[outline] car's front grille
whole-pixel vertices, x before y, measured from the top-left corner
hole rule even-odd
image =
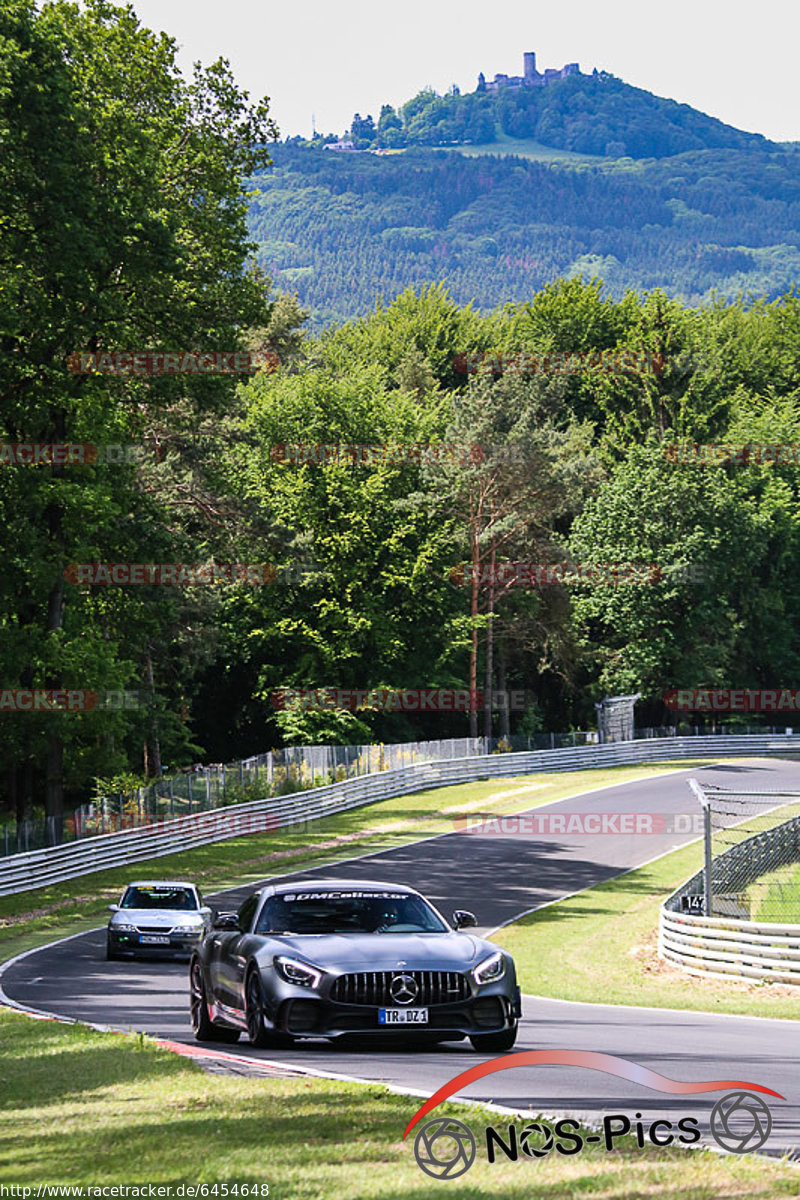
[[[149,934],[161,934],[168,935],[172,930],[163,926],[155,926],[137,925],[136,928],[140,933]]]
[[[330,998],[335,1002],[354,1005],[395,1006],[398,1001],[391,995],[391,981],[399,976],[411,977],[417,986],[417,996],[402,1006],[428,1006],[453,1003],[466,999],[471,993],[467,977],[459,972],[431,970],[398,970],[391,971],[361,972],[342,975],[334,982]]]

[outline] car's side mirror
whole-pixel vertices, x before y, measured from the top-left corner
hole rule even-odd
[[[225,912],[221,913],[216,913],[213,922],[213,928],[216,930],[225,930],[229,931],[238,930],[237,914],[230,912]]]
[[[465,910],[455,910],[452,917],[454,928],[458,930],[464,928],[477,926],[478,922],[476,917],[472,912]]]
[[[115,904],[112,904],[108,905],[108,911],[112,912],[116,912],[119,911],[119,905]]]
[[[206,906],[201,906],[199,910],[200,914],[204,917],[213,917],[213,911],[210,907]]]

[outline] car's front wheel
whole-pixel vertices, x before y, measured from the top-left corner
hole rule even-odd
[[[260,976],[257,968],[251,968],[248,973],[245,986],[245,1011],[249,1041],[255,1048],[271,1048],[288,1047],[294,1043],[290,1037],[267,1027],[264,1018],[264,1010],[263,991]]]
[[[515,1023],[511,1028],[498,1033],[474,1035],[470,1036],[470,1041],[474,1049],[479,1052],[488,1052],[492,1053],[510,1050],[514,1046],[517,1035],[517,1024]]]
[[[229,1044],[235,1044],[239,1038],[239,1030],[215,1025],[209,1018],[206,992],[201,963],[196,958],[191,961],[190,972],[190,1013],[195,1039],[199,1041],[211,1041]]]
[[[110,935],[107,935],[106,948],[106,952],[105,956],[107,961],[115,961],[119,960],[121,956],[114,950]]]

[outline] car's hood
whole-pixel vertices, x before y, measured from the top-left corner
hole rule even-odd
[[[140,909],[131,908],[122,910],[114,913],[111,919],[111,924],[129,924],[170,929],[175,926],[182,925],[202,925],[202,918],[199,912],[195,911]]]
[[[301,958],[326,970],[343,971],[369,971],[407,969],[465,970],[498,948],[470,934],[452,932],[427,934],[366,934],[270,936],[258,956],[266,963],[275,953],[297,954]]]

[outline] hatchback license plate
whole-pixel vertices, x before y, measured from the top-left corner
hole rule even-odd
[[[379,1009],[379,1024],[384,1025],[407,1024],[428,1024],[428,1011],[425,1007],[421,1009]]]
[[[151,944],[168,945],[170,944],[170,940],[169,936],[140,935],[140,943],[145,944]]]

